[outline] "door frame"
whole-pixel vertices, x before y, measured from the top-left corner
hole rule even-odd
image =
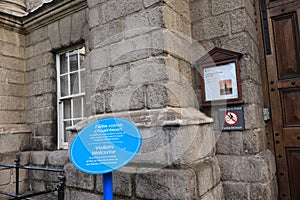
[[[256,5],[257,21],[257,25],[258,31],[257,35],[258,39],[259,57],[260,66],[261,72],[262,90],[263,94],[263,106],[270,111],[271,108],[270,98],[269,91],[269,82],[267,74],[267,60],[266,56],[269,50],[270,51],[271,51],[268,43],[270,43],[269,38],[268,21],[266,21],[268,27],[264,27],[263,20],[263,9],[264,9],[262,4],[264,0],[256,0]],[[265,127],[267,139],[267,146],[270,151],[275,155],[275,148],[273,132],[272,116],[271,112],[269,112],[269,119],[265,121]]]
[[[268,30],[268,26],[271,26],[269,20],[271,16],[264,15],[264,11],[268,12],[266,6],[269,1],[265,0],[255,0],[256,5],[258,35],[259,53],[259,57],[261,73],[262,84],[263,100],[263,107],[270,109],[270,120],[265,121],[265,125],[267,141],[268,149],[273,152],[276,162],[276,174],[278,185],[278,190],[283,190],[278,192],[278,199],[281,199],[281,197],[289,199],[292,193],[284,193],[291,191],[291,184],[290,180],[288,176],[288,167],[282,164],[279,160],[284,157],[281,153],[278,153],[278,148],[276,153],[276,145],[279,149],[280,141],[276,138],[280,136],[280,133],[273,133],[278,131],[278,123],[275,124],[272,120],[275,120],[276,115],[283,113],[279,109],[278,113],[272,118],[271,105],[270,90],[270,86],[275,82],[268,79],[268,67],[271,66],[270,63],[274,63],[275,52],[270,52],[274,50],[272,40],[273,34],[272,29]],[[284,2],[277,1],[273,1],[271,7],[276,8],[279,4]],[[292,3],[297,2],[294,0],[286,0],[286,3]],[[289,185],[283,184],[285,181],[289,181]],[[278,110],[276,108],[273,113]],[[291,9],[293,7],[289,5]]]

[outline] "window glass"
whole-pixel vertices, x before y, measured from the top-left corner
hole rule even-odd
[[[61,83],[60,81],[61,85],[61,97],[67,96],[68,94],[68,75],[64,75],[62,76],[61,77]]]
[[[68,63],[66,54],[62,54],[61,56],[60,54],[60,74],[64,74],[68,72],[67,61]]]
[[[75,124],[82,120],[84,117],[85,85],[85,67],[81,66],[84,61],[85,54],[85,50],[84,46],[79,48],[75,48],[69,51],[64,52],[57,55],[57,59],[58,61],[57,66],[58,76],[58,90],[57,94],[58,98],[58,138],[59,148],[64,148],[65,150],[68,146],[68,139],[70,136],[70,132],[66,130],[66,128]]]
[[[70,76],[71,86],[70,84],[71,88],[71,94],[78,94],[79,92],[79,86],[78,73],[72,73]]]
[[[64,111],[63,113],[64,119],[70,119],[71,117],[71,100],[63,100],[63,105]]]
[[[78,70],[78,55],[73,53],[74,54],[70,54],[70,59],[69,57],[70,61],[70,72],[72,72]]]
[[[73,101],[73,117],[76,118],[81,118],[82,116],[82,97],[78,97],[80,98],[74,98]]]

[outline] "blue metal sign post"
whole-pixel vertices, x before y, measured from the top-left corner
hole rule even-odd
[[[74,139],[71,145],[70,152],[70,159],[76,168],[83,172],[90,174],[103,174],[103,178],[104,200],[113,200],[113,189],[112,172],[122,167],[131,161],[138,152],[142,143],[142,139],[139,131],[135,125],[125,119],[117,118],[106,118],[94,122],[82,129]]]
[[[103,174],[103,188],[104,196],[104,200],[113,200],[113,185],[112,172],[107,173]]]

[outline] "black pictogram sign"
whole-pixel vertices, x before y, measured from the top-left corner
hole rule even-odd
[[[219,117],[220,129],[223,131],[237,131],[244,130],[244,116],[243,107],[241,106],[233,106],[235,107],[220,108],[219,111]]]

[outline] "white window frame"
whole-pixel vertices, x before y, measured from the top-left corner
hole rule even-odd
[[[81,80],[81,73],[87,70],[80,65],[80,49],[85,47],[81,45],[66,50],[58,53],[56,55],[57,82],[57,110],[58,138],[57,136],[58,142],[58,149],[68,149],[68,145],[67,138],[65,138],[64,122],[70,121],[72,126],[75,125],[74,121],[80,121],[85,119],[85,115],[84,108],[85,104],[84,102],[85,94],[84,89],[86,88],[81,88],[81,82],[86,80]],[[81,97],[81,117],[74,117],[74,113],[73,104],[74,99]],[[75,94],[72,94],[71,87],[71,74],[76,74],[74,73],[78,73],[78,87],[79,91]],[[75,55],[69,52],[77,51],[75,52],[77,53],[78,69],[71,72],[70,67],[70,55]],[[64,119],[64,100],[70,100],[71,104],[71,115],[69,119]],[[66,96],[62,96],[61,85],[61,76],[67,76],[68,86],[68,93]],[[67,58],[67,72],[61,75],[61,63],[60,56],[65,54]]]

